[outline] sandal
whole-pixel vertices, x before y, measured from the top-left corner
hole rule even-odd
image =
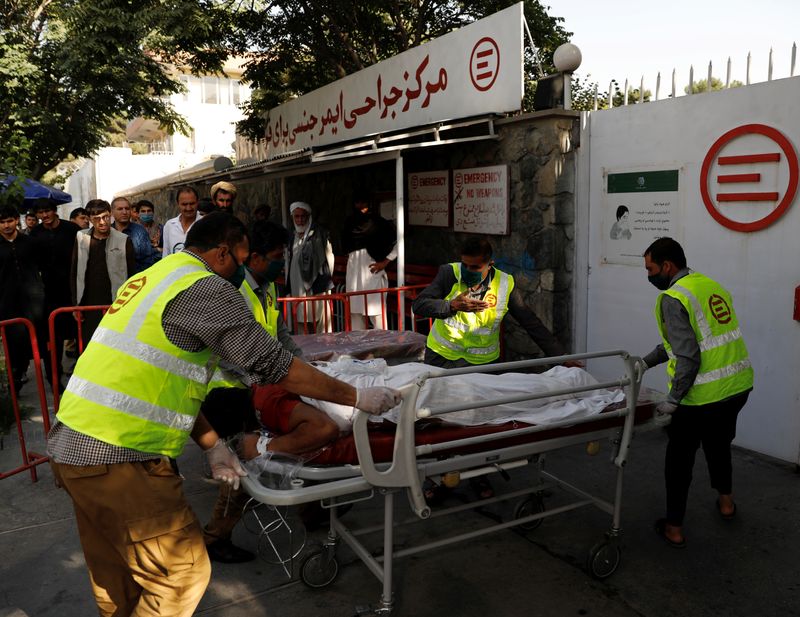
[[[495,496],[493,488],[488,478],[482,475],[483,476],[477,476],[469,479],[470,486],[479,499],[489,499]]]
[[[730,521],[734,519],[736,515],[737,511],[737,507],[735,501],[733,504],[733,508],[731,512],[726,514],[722,512],[721,505],[718,497],[716,501],[716,507],[719,514],[722,519],[726,521]]]
[[[666,526],[667,522],[665,518],[660,518],[655,523],[655,531],[671,548],[682,549],[686,547],[686,542],[685,537],[679,541],[673,540],[666,535]]]

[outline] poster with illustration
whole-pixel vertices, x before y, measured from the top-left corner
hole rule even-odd
[[[680,169],[669,170],[612,172],[605,172],[602,231],[603,237],[602,263],[642,266],[642,253],[657,238],[665,236],[676,237],[680,201],[679,196],[679,183]]]

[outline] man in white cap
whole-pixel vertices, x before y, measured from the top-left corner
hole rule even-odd
[[[233,203],[237,195],[237,189],[235,185],[226,181],[220,181],[213,185],[210,192],[212,202],[217,210],[233,214]]]
[[[294,228],[293,240],[289,249],[287,272],[289,295],[296,297],[312,296],[327,293],[333,287],[332,278],[334,263],[334,255],[327,230],[313,222],[313,215],[311,207],[308,203],[296,201],[289,206]],[[297,312],[292,314],[298,325],[302,324],[299,333],[331,331],[331,317],[323,302],[306,302],[297,307]]]

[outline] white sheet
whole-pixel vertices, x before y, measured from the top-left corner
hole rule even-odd
[[[461,402],[473,402],[478,406],[482,400],[519,394],[548,392],[599,383],[583,369],[557,366],[542,374],[510,373],[478,373],[429,379],[420,391],[416,407],[427,407],[434,410],[443,405]],[[439,416],[446,421],[465,425],[498,424],[514,420],[532,424],[544,424],[598,414],[607,406],[624,399],[623,391],[598,389],[573,395],[563,395],[497,406],[483,407]],[[357,387],[384,385],[396,388],[408,384],[420,375],[430,371],[432,367],[419,363],[410,363],[389,367],[383,359],[362,361],[343,358],[335,362],[317,364],[318,369]],[[329,414],[344,431],[350,431],[354,408],[303,397],[305,401]],[[380,417],[397,423],[399,406]]]

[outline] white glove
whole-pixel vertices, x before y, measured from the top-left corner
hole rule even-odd
[[[668,401],[663,401],[657,405],[656,410],[657,414],[662,415],[668,415],[673,413],[677,409],[678,405],[675,403]]]
[[[357,389],[357,398],[355,407],[360,410],[372,414],[381,414],[391,409],[399,404],[402,399],[402,395],[398,390],[387,387],[369,387]]]
[[[224,482],[233,487],[234,490],[238,489],[240,482],[239,478],[248,475],[247,471],[242,467],[236,455],[220,438],[214,446],[206,451],[207,459],[209,463],[213,479]]]

